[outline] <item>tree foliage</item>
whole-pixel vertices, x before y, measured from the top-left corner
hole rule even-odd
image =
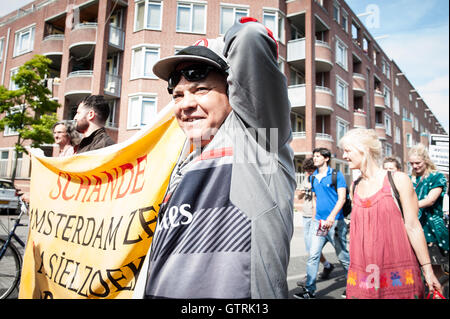
[[[0,86],[0,113],[2,117],[0,120],[0,128],[2,131],[6,125],[11,130],[17,132],[17,139],[15,144],[16,160],[13,166],[12,181],[15,179],[18,155],[22,152],[28,153],[25,147],[26,143],[30,143],[32,147],[37,147],[47,143],[49,144],[54,142],[52,131],[52,127],[57,120],[56,113],[59,103],[53,100],[50,91],[45,84],[45,80],[49,75],[49,67],[52,61],[44,56],[40,55],[36,55],[20,67],[18,71],[12,78],[18,89],[16,90],[9,90],[3,86]]]

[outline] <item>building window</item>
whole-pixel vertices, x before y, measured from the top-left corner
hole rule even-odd
[[[9,125],[5,125],[4,128],[4,136],[9,136],[18,135],[19,133],[20,132],[16,131],[8,126]],[[15,106],[13,107],[12,107],[7,111],[8,115],[18,113],[22,111],[23,109],[23,107],[19,106]]]
[[[263,15],[263,23],[268,29],[272,31],[274,38],[278,40],[279,41],[284,43],[284,37],[285,33],[284,26],[284,17],[280,12],[276,11],[270,11],[264,10]]]
[[[107,127],[118,128],[117,113],[117,100],[109,100],[108,103],[110,109],[110,113],[108,118],[106,122],[106,125]]]
[[[19,87],[13,80],[13,76],[17,74],[19,70],[19,67],[17,67],[10,70],[10,81],[9,90],[15,90],[19,89]]]
[[[390,115],[386,114],[385,115],[384,123],[385,125],[385,129],[386,135],[391,136],[392,136],[392,121]]]
[[[158,78],[154,74],[152,70],[153,66],[159,59],[159,48],[146,47],[140,47],[133,49],[132,60],[132,74],[131,79],[140,78]]]
[[[338,23],[340,23],[340,7],[338,3],[336,2],[334,2],[333,7],[333,16],[334,20]]]
[[[342,15],[341,25],[345,32],[348,33],[348,14],[344,11],[343,10]]]
[[[228,29],[237,21],[238,21],[243,17],[249,16],[248,15],[248,9],[244,8],[235,7],[229,6],[222,6],[221,9],[220,33],[221,34],[225,34]]]
[[[34,40],[35,26],[31,26],[16,32],[15,37],[14,56],[16,56],[27,53],[32,51],[34,46]]]
[[[336,103],[340,106],[346,109],[348,109],[348,84],[339,78],[337,76],[336,83]]]
[[[127,129],[138,129],[150,123],[157,113],[156,101],[156,97],[153,95],[140,95],[131,97],[129,101],[128,118]]]
[[[177,14],[176,31],[179,32],[204,33],[206,33],[206,5],[197,3],[178,3],[177,8]]]
[[[400,144],[401,144],[401,132],[400,128],[396,126],[395,129],[395,134],[394,139],[395,137],[395,143]]]
[[[347,54],[347,48],[345,44],[341,41],[337,39],[336,40],[336,63],[342,67],[346,70],[347,70],[347,64],[348,66],[347,59],[348,59]]]
[[[412,144],[412,135],[408,133],[406,135],[406,147],[410,148],[410,147],[414,146]]]
[[[385,153],[385,156],[392,156],[392,145],[388,143],[385,143],[385,151],[384,149]]]
[[[4,42],[4,38],[1,38],[0,41],[0,62],[2,62],[3,58],[3,54]]]
[[[162,1],[152,1],[147,0],[136,3],[135,20],[135,32],[143,29],[157,30],[161,30],[162,14]]]
[[[338,117],[337,118],[337,126],[336,124],[337,130],[337,141],[339,141],[347,132],[349,128],[349,123],[346,121]]]
[[[385,106],[389,107],[389,108],[391,107],[390,100],[391,94],[390,89],[386,86],[384,86],[384,98]]]
[[[394,112],[399,115],[400,115],[400,103],[398,97],[394,96]]]

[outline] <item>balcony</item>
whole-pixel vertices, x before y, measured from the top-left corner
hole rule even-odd
[[[375,91],[374,98],[374,105],[376,109],[384,110],[385,108],[385,104],[384,95],[380,92]]]
[[[361,111],[355,110],[353,114],[354,118],[354,127],[361,128],[367,128],[367,116],[365,112]]]
[[[299,68],[297,69],[303,70],[305,69],[306,49],[306,45],[305,38],[299,38],[301,39],[297,39],[288,41],[287,50],[287,62],[292,64],[293,66]]]
[[[117,75],[109,74],[111,73],[106,73],[105,76],[105,80],[104,93],[115,97],[120,97],[121,89],[121,77]]]
[[[316,72],[329,72],[333,67],[333,55],[330,47],[327,43],[322,41],[316,40],[315,49],[315,56]]]
[[[302,131],[298,131],[300,132],[293,132],[293,139],[290,144],[294,152],[294,153],[298,154],[299,153],[304,153],[308,151],[306,145],[306,132]]]
[[[112,25],[109,25],[109,32],[108,47],[108,51],[111,53],[119,51],[123,51],[124,47],[124,40],[125,34],[123,30]]]
[[[332,150],[334,145],[334,141],[331,135],[330,134],[322,133],[316,133],[316,146],[317,148],[322,147],[324,147],[330,150]]]
[[[65,93],[65,97],[66,97],[72,100],[79,100],[85,96],[92,94],[92,88],[93,70],[82,70],[80,71],[70,72],[66,80]]]
[[[302,114],[303,112],[304,114],[304,109],[306,105],[306,85],[304,84],[300,84],[298,85],[292,85],[288,87],[288,95],[291,105],[292,108],[299,108],[303,110]]]
[[[41,48],[42,48],[41,52],[42,54],[47,56],[56,55],[61,55],[63,54],[63,50],[64,34],[54,34],[46,36],[43,40]]]
[[[363,74],[355,73],[353,75],[353,92],[354,96],[362,96],[366,94],[366,79]]]
[[[305,69],[306,53],[306,47],[305,38],[300,38],[302,39],[297,39],[288,41],[287,50],[287,62],[291,64],[295,67],[302,71],[306,70]],[[315,44],[315,64],[316,72],[327,72],[331,70],[333,66],[333,62],[331,49],[329,45],[325,42],[317,40]]]
[[[378,123],[376,123],[375,128],[375,130],[377,134],[379,139],[382,140],[386,140],[386,132],[384,124]]]
[[[327,115],[332,114],[334,110],[333,106],[334,100],[334,95],[330,88],[320,86],[316,86],[316,115]]]
[[[84,57],[90,55],[92,55],[95,48],[96,42],[97,27],[97,23],[88,22],[90,23],[82,23],[75,25],[70,35],[69,49],[72,55],[76,57]]]

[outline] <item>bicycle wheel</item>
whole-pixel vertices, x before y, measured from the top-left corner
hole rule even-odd
[[[0,262],[0,299],[6,299],[12,292],[18,284],[20,278],[21,272],[21,259],[20,254],[15,246],[10,242],[6,249],[5,254],[1,257]],[[6,241],[0,238],[0,248],[4,246]]]

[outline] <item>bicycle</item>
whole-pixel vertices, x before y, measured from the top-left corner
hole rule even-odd
[[[27,226],[20,223],[22,215],[28,213],[28,208],[26,203],[19,197],[19,206],[20,212],[17,218],[14,218],[15,221],[13,226],[10,231],[4,224],[0,222],[0,226],[8,233],[7,239],[1,238],[0,239],[0,299],[6,299],[14,290],[18,286],[21,274],[22,262],[22,257],[17,247],[12,243],[12,239],[15,239],[18,244],[24,248],[25,244],[15,233],[17,226]]]

